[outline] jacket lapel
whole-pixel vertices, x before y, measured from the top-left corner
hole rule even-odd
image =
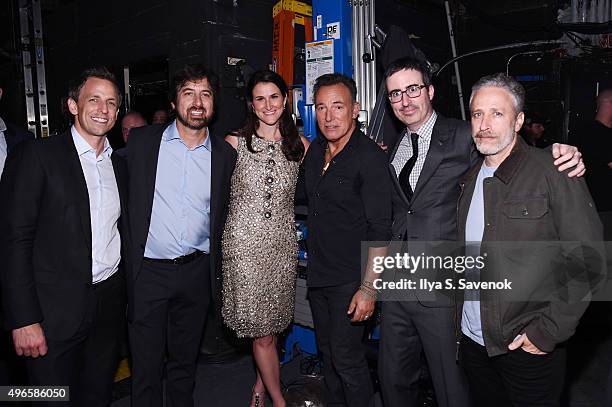
[[[211,137],[211,169],[210,214],[210,232],[211,236],[216,227],[216,223],[218,222],[217,216],[219,208],[219,198],[221,193],[222,181],[225,178],[223,173],[224,171],[224,159],[222,147],[219,143],[223,141],[217,139],[209,132],[208,137]]]
[[[397,193],[408,206],[410,202],[404,192],[400,185],[398,177],[399,173],[396,172],[396,170],[392,164],[398,149],[402,141],[406,134],[407,130],[404,130],[400,135],[390,155],[389,162],[389,171],[392,182],[395,189]]]
[[[127,191],[127,181],[126,164],[123,157],[118,156],[115,152],[111,156],[115,178],[119,194],[121,211],[121,216],[125,216],[127,213],[127,204],[126,206],[128,196]]]
[[[66,160],[64,162],[64,168],[66,172],[65,177],[66,181],[66,187],[68,194],[74,197],[76,201],[81,224],[86,244],[90,252],[92,247],[92,237],[90,211],[90,204],[86,181],[80,161],[70,130],[69,130],[59,137],[64,137],[64,144]]]
[[[143,181],[146,193],[144,204],[144,213],[147,217],[146,226],[142,242],[146,242],[147,235],[150,225],[150,221],[154,196],[158,161],[159,159],[159,153],[162,141],[161,138],[167,126],[160,126],[157,133],[152,136],[153,140],[146,146],[147,150],[146,157],[145,172]]]
[[[450,135],[449,130],[440,116],[437,117],[432,133],[429,149],[413,195],[413,201],[418,198],[419,194],[432,176],[442,160],[444,156],[444,152],[446,147],[446,141]]]

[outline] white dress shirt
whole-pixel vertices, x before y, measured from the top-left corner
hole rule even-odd
[[[410,184],[413,191],[416,189],[416,186],[426,159],[430,144],[434,126],[437,118],[435,110],[423,125],[414,132],[419,135],[418,140],[418,156],[409,177]],[[393,159],[392,164],[396,172],[398,177],[402,169],[407,162],[413,155],[411,140],[410,135],[412,133],[408,128],[402,135],[400,143]]]
[[[107,279],[117,271],[119,266],[121,241],[118,229],[118,220],[121,213],[119,195],[111,158],[112,150],[106,138],[102,153],[96,157],[96,152],[79,134],[73,125],[71,131],[88,189],[92,237],[92,282],[97,283]]]

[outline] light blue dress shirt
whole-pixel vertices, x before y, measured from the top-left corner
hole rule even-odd
[[[209,253],[210,239],[210,227],[211,151],[210,132],[202,143],[192,149],[188,148],[180,137],[175,121],[163,132],[159,152],[151,219],[144,256],[157,259],[170,259],[189,254],[197,250]]]
[[[466,222],[466,229],[465,233],[466,245],[466,255],[471,256],[480,256],[480,246],[484,231],[484,207],[483,184],[485,178],[492,177],[498,167],[487,167],[483,162],[476,181],[475,188],[470,205]],[[481,345],[485,346],[482,330],[479,295],[479,290],[466,290],[462,314],[461,327],[462,333]],[[479,281],[479,271],[475,269],[466,270],[465,278],[470,281]]]

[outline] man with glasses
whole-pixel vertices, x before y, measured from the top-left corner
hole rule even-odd
[[[453,241],[457,239],[456,216],[460,178],[478,159],[478,153],[472,141],[470,123],[444,117],[436,113],[432,106],[434,91],[428,70],[418,60],[403,58],[392,63],[384,73],[390,104],[396,117],[407,127],[390,154],[390,168],[393,186],[393,240],[398,241]],[[406,301],[385,301],[382,308],[379,374],[385,407],[417,406],[421,373],[421,350],[425,354],[439,407],[470,406],[465,377],[456,362],[457,354],[454,315],[454,299],[439,295],[434,299],[421,297],[412,291]],[[552,152],[560,171],[578,165],[569,175],[583,175],[584,167],[577,149],[561,145],[554,145]]]

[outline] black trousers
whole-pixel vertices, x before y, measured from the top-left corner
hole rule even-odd
[[[44,357],[26,359],[29,382],[33,385],[56,385],[69,386],[70,402],[42,404],[53,405],[88,407],[95,406],[109,406],[112,400],[112,388],[119,359],[119,341],[125,326],[126,298],[124,275],[117,273],[108,279],[93,286],[94,297],[83,324],[74,337],[59,341],[47,338],[48,352]]]
[[[418,405],[419,388],[422,366],[421,352],[424,352],[433,384],[438,407],[466,407],[471,406],[466,378],[456,360],[457,342],[455,334],[454,311],[453,307],[427,307],[418,302],[415,297],[415,301],[387,301],[382,304],[382,311],[378,370],[383,399],[385,407],[412,407]]]
[[[204,254],[189,263],[181,265],[156,263],[145,260],[134,285],[133,318],[128,327],[132,358],[132,406],[154,407],[163,405],[162,378],[164,374],[164,360],[166,360],[166,407],[185,407],[194,405],[193,394],[197,357],[201,338],[211,298],[210,281],[210,255]]]
[[[528,407],[556,407],[560,405],[560,400],[565,375],[566,353],[564,348],[558,348],[546,355],[534,355],[519,349],[500,356],[488,357],[485,348],[463,335],[460,349],[461,363],[466,372],[473,397],[476,407]]]
[[[347,313],[352,297],[360,286],[358,282],[339,286],[316,288],[309,288],[308,294],[312,312],[318,349],[323,359],[323,371],[327,395],[327,406],[369,407],[373,405],[373,387],[365,355],[364,338],[365,327],[364,323],[352,323]]]

